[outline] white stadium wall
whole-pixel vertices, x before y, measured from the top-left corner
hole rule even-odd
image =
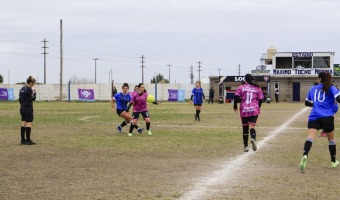
[[[70,84],[70,101],[78,100],[78,89],[93,89],[95,94],[95,100],[110,100],[111,92],[111,84]],[[35,85],[34,87],[37,91],[37,101],[50,101],[59,100],[60,94],[60,89],[59,84],[48,84],[44,85]],[[192,89],[196,86],[193,84],[157,84],[157,101],[168,101],[168,89],[185,89],[185,99],[190,99]],[[9,84],[11,85],[4,84],[0,84],[0,88],[14,88],[14,99],[17,100],[18,98],[19,91],[24,85],[17,85]],[[156,98],[155,91],[155,84],[145,84],[145,88],[150,95],[154,95]],[[63,100],[66,101],[68,100],[68,84],[63,84]],[[202,87],[207,100],[209,93],[209,83],[202,83]],[[119,93],[121,90],[122,84],[115,84],[115,85]],[[130,91],[133,91],[133,87],[138,84],[130,84]]]

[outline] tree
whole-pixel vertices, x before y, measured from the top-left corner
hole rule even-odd
[[[0,84],[4,83],[3,82],[3,77],[0,73]]]
[[[151,83],[169,83],[169,80],[165,79],[163,75],[162,74],[158,74],[156,75],[151,79]]]

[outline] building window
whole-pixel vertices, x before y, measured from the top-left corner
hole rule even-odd
[[[279,89],[279,83],[277,82],[274,83],[274,89],[276,89],[274,90]]]
[[[297,57],[295,58],[294,59],[294,68],[312,68],[312,57]]]
[[[275,68],[278,69],[292,69],[292,57],[277,57],[275,58],[276,60],[276,64]]]
[[[313,57],[313,68],[330,68],[330,57]]]

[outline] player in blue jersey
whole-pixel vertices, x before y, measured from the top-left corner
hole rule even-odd
[[[135,127],[139,133],[142,133],[143,129],[144,128],[138,128],[138,126],[132,124],[133,117],[130,115],[128,111],[130,107],[130,105],[127,105],[130,103],[131,99],[131,97],[128,91],[129,89],[129,85],[126,83],[124,83],[122,87],[122,92],[115,94],[111,100],[112,112],[116,111],[118,115],[119,116],[123,118],[124,118],[124,120],[121,124],[117,126],[117,130],[120,132],[122,132],[122,128],[128,124],[129,123],[131,123],[131,125],[134,129]],[[115,103],[116,102],[117,107],[115,110]]]
[[[202,104],[205,99],[204,92],[203,94],[203,89],[201,87],[201,83],[200,81],[196,81],[195,86],[195,88],[193,88],[191,97],[190,104],[194,103],[195,108],[196,112],[195,116],[194,116],[196,121],[200,121],[200,115]]]
[[[336,159],[336,143],[334,137],[334,115],[337,111],[337,102],[340,102],[340,92],[336,87],[332,85],[332,77],[330,73],[326,72],[320,72],[317,79],[319,85],[312,86],[308,93],[306,98],[305,105],[312,107],[308,122],[308,136],[305,142],[304,147],[303,157],[300,163],[300,169],[303,173],[305,170],[309,152],[315,139],[318,130],[323,129],[327,134],[329,149],[331,160],[331,168],[335,168],[340,162]]]

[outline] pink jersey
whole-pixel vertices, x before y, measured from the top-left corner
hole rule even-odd
[[[241,117],[245,117],[256,116],[260,114],[259,101],[263,99],[264,97],[262,91],[258,87],[248,84],[243,84],[237,88],[236,93],[235,91],[235,96],[240,96],[241,98],[240,111],[240,115]]]
[[[145,92],[142,94],[141,95],[136,92],[134,92],[132,97],[131,101],[133,104],[133,112],[141,112],[148,111],[147,104],[146,100],[148,96],[149,95]]]

